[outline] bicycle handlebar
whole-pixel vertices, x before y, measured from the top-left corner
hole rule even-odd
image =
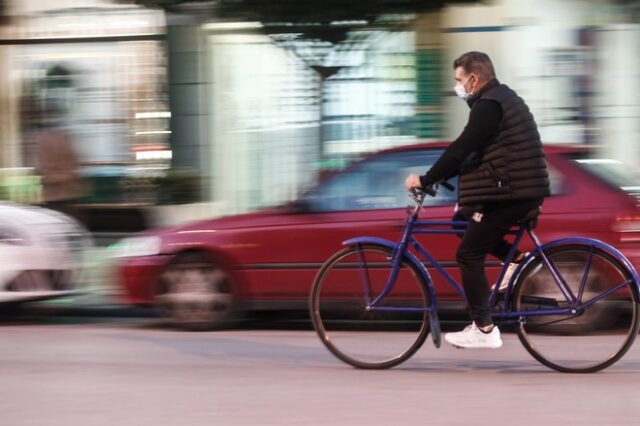
[[[441,185],[445,188],[450,191],[454,191],[455,189],[454,185],[453,185],[446,181],[443,181],[439,184]]]
[[[454,191],[455,187],[450,183],[445,181],[441,181],[425,188],[415,187],[411,189],[411,195],[417,203],[421,205],[427,195],[433,197],[437,196],[439,184],[450,191]]]

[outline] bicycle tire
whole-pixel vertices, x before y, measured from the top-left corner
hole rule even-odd
[[[398,278],[393,290],[383,301],[400,307],[425,308],[422,312],[414,311],[411,315],[405,312],[383,311],[381,316],[375,317],[381,312],[366,310],[365,295],[359,293],[364,287],[362,283],[351,285],[366,271],[371,300],[378,295],[391,268],[388,261],[392,256],[392,250],[385,246],[373,244],[365,244],[347,247],[337,252],[325,262],[315,278],[309,300],[310,313],[314,328],[322,342],[333,355],[349,365],[363,369],[384,369],[393,367],[409,359],[423,344],[429,333],[429,316],[426,309],[432,305],[426,285],[417,267],[406,258],[402,260]],[[390,333],[384,330],[389,326],[399,327],[403,330]],[[356,258],[365,262],[366,269],[352,263]],[[391,350],[391,343],[399,345],[400,350]],[[389,351],[392,355],[378,354],[382,350]],[[347,316],[351,314],[353,309],[354,320]],[[414,316],[413,321],[403,315]]]
[[[521,317],[516,329],[519,339],[529,353],[542,364],[557,371],[571,373],[591,373],[607,368],[616,362],[626,353],[633,343],[640,327],[640,317],[638,313],[638,295],[632,277],[632,272],[609,252],[592,244],[565,244],[546,249],[544,253],[558,273],[571,289],[574,295],[580,296],[580,287],[583,287],[581,303],[594,303],[570,315],[534,315]],[[538,254],[517,277],[511,305],[515,311],[540,311],[562,308],[569,306],[552,276],[551,270]],[[607,290],[613,292],[603,298]],[[598,340],[598,344],[594,346],[594,338]]]

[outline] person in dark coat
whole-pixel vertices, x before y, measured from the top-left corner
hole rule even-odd
[[[524,100],[512,89],[498,81],[490,58],[483,52],[467,52],[454,61],[455,93],[469,105],[470,111],[468,122],[461,134],[445,151],[425,175],[410,174],[404,183],[407,189],[426,188],[455,176],[460,176],[458,206],[453,219],[469,221],[456,255],[473,323],[460,332],[446,334],[444,339],[455,346],[467,348],[499,348],[502,344],[499,329],[493,324],[488,304],[489,286],[483,267],[488,253],[504,260],[512,246],[503,239],[508,230],[531,211],[541,208],[544,198],[550,195],[548,171],[542,145],[535,120]],[[524,257],[519,251],[514,258],[516,262]],[[502,283],[508,283],[509,277],[506,273]],[[509,268],[510,274],[515,269],[512,264]]]

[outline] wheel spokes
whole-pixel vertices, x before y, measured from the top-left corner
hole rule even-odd
[[[528,265],[519,277],[515,291],[516,310],[522,313],[520,324],[516,331],[525,348],[539,361],[550,368],[565,372],[594,372],[607,367],[619,359],[630,347],[638,331],[638,303],[631,272],[612,254],[593,245],[576,245],[550,247],[545,250],[545,256]],[[574,302],[566,302],[564,287],[577,296]]]
[[[314,283],[310,303],[312,320],[321,340],[332,353],[345,362],[360,368],[387,368],[402,362],[414,353],[423,343],[428,333],[428,315],[429,299],[418,272],[405,261],[401,262],[393,290],[378,302],[375,308],[371,307],[372,300],[379,296],[386,286],[393,267],[388,260],[391,252],[386,246],[362,245],[347,248],[336,254],[323,266]]]
[[[589,252],[587,258],[585,262],[584,269],[580,285],[576,303],[581,304],[582,302],[582,298],[584,291],[591,266],[593,255],[593,246],[589,246]]]
[[[360,275],[362,282],[363,287],[364,299],[365,306],[369,306],[371,301],[371,282],[368,269],[367,264],[362,251],[359,245],[357,247],[357,252],[359,267]]]

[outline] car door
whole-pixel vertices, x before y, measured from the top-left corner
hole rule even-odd
[[[248,230],[239,238],[247,247],[243,259],[245,272],[249,279],[249,291],[257,299],[295,299],[306,298],[315,275],[324,261],[340,248],[343,241],[358,236],[375,236],[398,242],[406,216],[406,207],[412,202],[404,188],[404,179],[411,173],[425,173],[443,152],[443,148],[390,151],[378,154],[355,164],[314,189],[295,204],[304,207],[284,212],[272,221],[272,225]],[[451,219],[457,193],[442,189],[443,196],[426,199],[421,217],[445,220]],[[433,255],[451,265],[458,242],[456,236],[440,235],[420,236],[420,241],[428,245]]]

